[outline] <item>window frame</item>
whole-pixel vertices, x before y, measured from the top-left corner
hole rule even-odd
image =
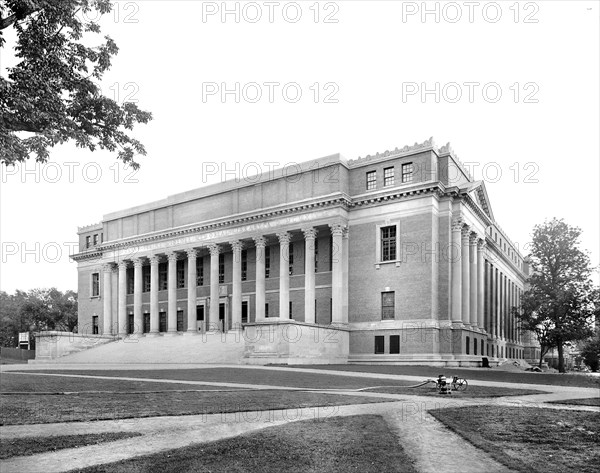
[[[225,254],[223,253],[219,253],[218,270],[218,276],[219,284],[224,284],[225,282]]]
[[[395,291],[381,291],[381,321],[390,320],[396,320],[396,315],[395,306],[396,308],[395,299]],[[386,295],[391,295],[391,298],[387,301],[388,303],[386,305]],[[392,308],[391,317],[389,315],[389,309]],[[389,304],[389,300],[391,300],[392,304]],[[387,311],[387,316],[385,315]]]
[[[377,270],[381,264],[395,263],[398,267],[401,261],[400,248],[400,221],[392,221],[390,222],[386,222],[383,224],[376,225],[375,234],[375,250],[376,250],[374,263]],[[395,241],[396,249],[396,258],[388,260],[382,260],[382,240],[381,236],[382,234],[381,229],[387,227],[396,226],[396,243]]]
[[[390,166],[383,169],[383,186],[384,188],[394,186],[395,182],[395,168],[394,166]],[[391,171],[391,175],[386,175],[386,171]]]
[[[377,189],[377,172],[376,170],[366,171],[366,190],[368,191]]]
[[[100,296],[100,273],[98,272],[93,272],[92,274],[91,272],[90,287],[90,297],[93,298],[99,298]]]
[[[414,180],[414,166],[413,162],[408,162],[410,163],[403,163],[401,167],[401,181],[403,184],[406,183],[412,183]],[[405,169],[410,169],[410,171],[405,171]]]
[[[375,335],[374,338],[374,354],[385,354],[385,336],[383,335]],[[377,350],[379,346],[380,350]]]
[[[389,354],[400,354],[400,335],[390,335],[390,339],[389,343],[390,349]]]

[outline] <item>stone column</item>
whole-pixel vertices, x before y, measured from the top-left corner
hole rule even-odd
[[[289,319],[289,248],[290,234],[286,232],[278,233],[277,234],[280,246],[280,264],[279,266],[280,270],[279,281],[279,317],[282,319]]]
[[[485,264],[484,260],[485,240],[479,239],[477,246],[477,317],[478,325],[481,330],[485,330],[484,312],[485,282]]]
[[[196,277],[197,263],[197,255],[198,253],[196,249],[190,249],[186,251],[187,258],[187,333],[197,333],[196,320],[196,296],[197,292],[196,290],[197,282]]]
[[[348,282],[349,271],[349,229],[347,226],[343,228],[342,243],[343,241],[342,250],[342,260],[343,282],[343,295],[342,318],[343,323],[348,323],[348,318],[349,298],[348,287],[349,281]]]
[[[216,244],[210,244],[208,246],[210,253],[210,298],[209,321],[209,330],[219,327],[219,262],[220,246]],[[224,326],[219,329],[224,330]]]
[[[243,246],[242,242],[236,240],[231,242],[230,242],[233,252],[232,289],[232,328],[235,330],[241,330],[242,326],[241,324],[242,316],[242,290],[241,257]]]
[[[102,265],[103,271],[103,335],[108,335],[113,333],[112,308],[112,293],[111,289],[112,285],[112,275],[113,267],[112,263]]]
[[[469,253],[470,295],[469,294],[470,299],[469,306],[470,310],[469,317],[469,322],[472,328],[476,329],[478,325],[478,295],[479,287],[478,289],[477,246],[478,237],[476,233],[472,232],[470,235],[469,246]]]
[[[173,252],[167,254],[168,260],[168,302],[167,325],[167,332],[172,334],[177,332],[177,253]]]
[[[125,260],[118,263],[118,335],[124,337],[127,333],[127,307],[126,303],[127,287],[127,268],[128,264]]]
[[[462,320],[461,311],[462,313],[462,263],[461,258],[462,252],[461,239],[461,235],[463,223],[462,219],[458,218],[454,218],[452,221],[452,240],[449,254],[451,259],[451,268],[452,272],[451,285],[451,319],[453,323],[460,323]]]
[[[304,292],[305,298],[304,311],[306,323],[316,323],[315,304],[315,266],[314,262],[315,256],[315,239],[317,234],[317,230],[313,228],[302,229],[305,237],[305,287]]]
[[[142,303],[143,281],[142,272],[143,262],[141,258],[136,258],[133,260],[134,268],[134,333],[139,334],[143,333],[143,324]]]
[[[470,324],[470,264],[469,260],[470,236],[469,227],[465,224],[462,231],[461,259],[462,273],[462,320],[463,324],[468,325]]]
[[[340,224],[330,224],[332,235],[332,293],[332,324],[339,324],[344,323],[343,312],[343,267],[342,260],[343,236],[344,226]]]
[[[160,258],[155,255],[150,257],[151,273],[150,307],[150,333],[154,334],[158,334],[159,330],[159,300],[158,296],[159,284],[159,266]]]
[[[255,260],[256,264],[255,291],[255,321],[265,321],[265,252],[266,240],[264,237],[260,236],[254,238],[256,249],[256,253]]]

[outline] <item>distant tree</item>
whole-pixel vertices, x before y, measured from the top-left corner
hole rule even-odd
[[[563,355],[565,342],[586,339],[591,333],[591,324],[594,314],[598,293],[594,288],[590,277],[592,272],[588,255],[579,248],[580,229],[569,225],[559,218],[534,226],[531,250],[529,257],[532,272],[528,280],[529,289],[523,294],[520,311],[513,307],[513,311],[522,324],[522,329],[532,331],[537,337],[542,349],[540,365],[545,353],[552,348],[557,348],[560,373],[565,371]]]
[[[600,329],[597,329],[593,337],[586,341],[582,346],[581,351],[581,355],[586,365],[588,365],[593,372],[597,372],[600,367]]]
[[[146,123],[152,118],[150,113],[141,110],[133,103],[120,104],[103,95],[93,80],[99,81],[111,65],[111,59],[118,51],[115,42],[106,35],[104,44],[96,47],[87,46],[83,40],[86,33],[100,33],[98,23],[81,19],[112,11],[111,0],[8,0],[0,2],[0,54],[6,54],[3,30],[12,27],[16,34],[15,54],[19,62],[0,76],[0,162],[6,165],[24,161],[34,154],[37,162],[47,162],[50,147],[72,140],[79,147],[93,151],[98,148],[118,152],[118,158],[136,168],[140,166],[134,159],[135,154],[146,155],[143,144],[126,133],[137,123]]]

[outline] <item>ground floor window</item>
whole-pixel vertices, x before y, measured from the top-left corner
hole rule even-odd
[[[466,354],[469,355],[470,353],[470,338],[468,335],[466,338],[465,350],[466,348]]]
[[[198,329],[201,330],[204,324],[204,305],[199,305],[197,306],[196,307],[196,318]]]
[[[144,316],[144,323],[143,332],[145,333],[149,333],[150,331],[150,315],[149,313],[145,313]]]
[[[484,341],[482,338],[481,343],[481,354],[483,357],[484,353]]]
[[[391,335],[390,338],[390,354],[399,354],[400,352],[400,336],[398,335]]]
[[[164,312],[159,312],[159,332],[166,332],[167,330],[167,316],[166,312],[162,311]]]
[[[177,331],[182,331],[184,330],[183,325],[183,310],[178,310],[177,313]]]
[[[269,316],[269,304],[267,303],[265,303],[265,318],[268,318]]]
[[[99,327],[98,316],[93,316],[92,319],[92,330],[93,334],[99,334]]]
[[[477,355],[477,341],[474,337],[473,342],[473,354],[476,355]]]
[[[383,336],[375,336],[375,354],[384,354],[385,350],[385,337]]]
[[[134,332],[134,316],[133,314],[129,314],[128,317],[128,332],[126,333],[133,334]]]
[[[241,322],[244,323],[248,323],[248,301],[242,301],[241,316]]]

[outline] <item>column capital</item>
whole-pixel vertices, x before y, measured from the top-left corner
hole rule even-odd
[[[128,268],[129,264],[127,260],[122,260],[118,262],[118,266],[119,270],[125,270]]]
[[[174,262],[176,262],[178,258],[178,254],[175,252],[170,252],[166,254],[168,255],[167,256],[169,263]]]
[[[303,228],[302,231],[306,240],[312,239],[313,240],[315,239],[318,233],[317,229],[313,227],[306,227],[308,228]]]
[[[198,250],[193,248],[189,249],[187,249],[186,252],[188,259],[195,259],[198,255]]]
[[[454,231],[462,230],[464,222],[462,218],[460,217],[454,217],[456,218],[452,218],[452,222],[451,223],[453,232]]]
[[[153,265],[158,265],[160,262],[160,257],[157,255],[153,255],[149,257],[150,264]]]
[[[285,245],[289,244],[291,236],[292,235],[288,232],[281,232],[276,234],[279,240],[280,244]]]
[[[461,231],[463,241],[464,241],[468,242],[470,239],[470,233],[469,226],[465,224],[463,224]]]
[[[235,240],[230,242],[231,247],[234,252],[241,251],[244,247],[244,243],[238,240]]]
[[[346,226],[344,226],[342,232],[342,236],[344,239],[348,239],[349,237],[349,228],[346,224]]]
[[[470,240],[470,244],[474,246],[476,245],[479,239],[479,237],[477,233],[475,232],[470,232],[469,236]]]
[[[253,237],[253,239],[257,248],[263,248],[265,247],[267,242],[266,238],[262,236],[257,236],[259,237]]]
[[[110,273],[112,272],[114,268],[114,264],[112,263],[105,263],[102,265],[102,269],[104,273]]]
[[[487,248],[487,244],[484,239],[479,239],[477,242],[477,247],[478,251],[483,252]]]
[[[329,224],[329,226],[331,230],[331,234],[335,236],[342,236],[344,231],[345,225],[337,223],[335,224]]]
[[[135,257],[137,258],[133,258],[133,265],[135,269],[141,268],[143,265],[143,258],[139,257]]]
[[[215,243],[212,243],[207,245],[208,248],[211,256],[218,256],[220,252],[221,249],[219,245]]]

